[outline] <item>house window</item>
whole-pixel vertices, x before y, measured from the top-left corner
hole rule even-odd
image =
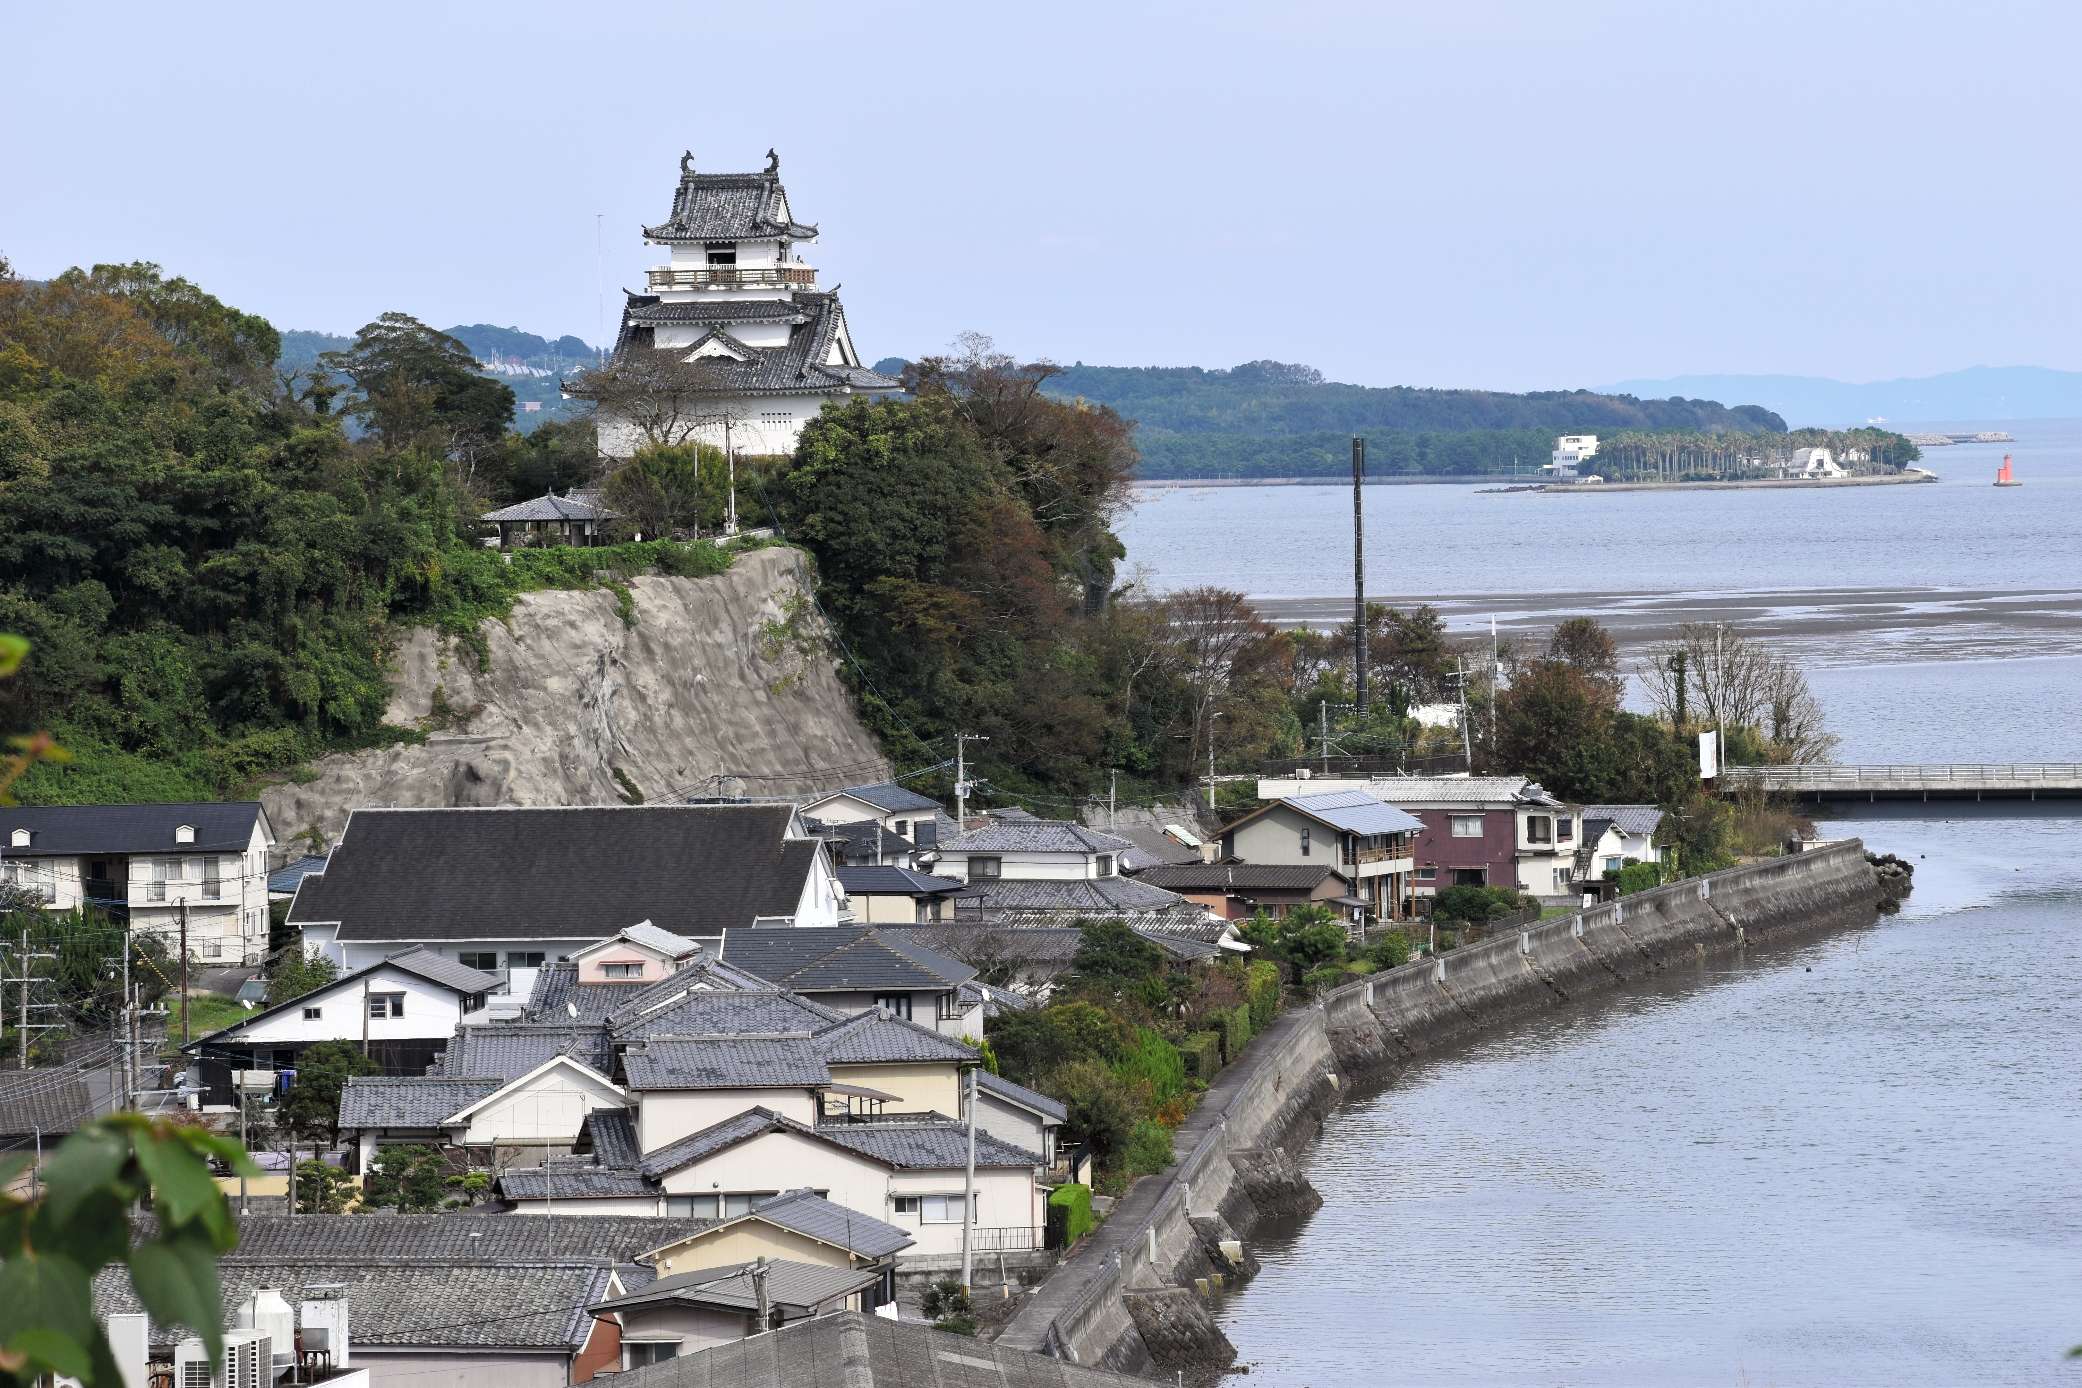
[[[707,264],[712,267],[730,267],[737,265],[737,244],[733,242],[708,242],[705,246]]]
[[[955,991],[947,991],[936,995],[936,1018],[942,1021],[951,1020],[961,1016],[963,1011],[959,994]]]
[[[937,905],[933,900],[921,898],[915,900],[915,923],[931,923],[939,918]]]
[[[307,1020],[319,1020],[322,1015],[322,1008],[318,1006],[307,1006],[302,1009],[302,1019]]]
[[[709,1218],[732,1218],[748,1213],[759,1204],[773,1197],[778,1191],[766,1191],[711,1193],[667,1197],[667,1214],[674,1217]]]
[[[213,855],[203,858],[202,892],[205,899],[221,899],[223,885],[221,871],[221,858]]]
[[[1452,872],[1454,886],[1487,886],[1487,868],[1456,868]]]
[[[458,953],[458,961],[465,966],[489,972],[499,969],[497,951],[466,951]]]
[[[1467,815],[1458,814],[1450,816],[1450,833],[1452,838],[1481,838],[1483,834],[1483,817],[1479,815]]]
[[[983,857],[973,856],[968,859],[968,871],[970,879],[997,879],[1002,877],[1002,859],[998,857]]]
[[[1115,875],[1115,860],[1113,855],[1106,854],[1096,857],[1096,876],[1101,877],[1109,877]]]
[[[962,1222],[962,1196],[958,1193],[946,1194],[897,1196],[893,1199],[896,1214],[915,1216],[922,1224],[957,1224]]]
[[[679,1356],[682,1342],[678,1340],[648,1340],[642,1341],[624,1340],[623,1344],[626,1352],[626,1367],[631,1370],[667,1361]]]
[[[601,977],[610,980],[636,980],[642,977],[643,965],[638,962],[608,962],[601,965]]]
[[[1572,841],[1573,836],[1573,820],[1569,817],[1559,817],[1555,820],[1557,841],[1562,842]]]
[[[874,1004],[896,1016],[908,1020],[912,1017],[912,998],[908,992],[877,994],[874,999]]]
[[[465,1015],[483,1009],[486,1005],[486,999],[484,994],[465,994],[460,997],[460,1012]]]
[[[24,828],[17,828],[12,831],[10,841],[13,848],[25,848],[31,846],[32,838],[32,831]]]
[[[1437,869],[1434,865],[1417,868],[1416,876],[1419,881],[1437,881]]]
[[[380,993],[372,993],[368,994],[368,1014],[371,1019],[402,1018],[404,1014],[404,1002],[405,996],[402,992]]]
[[[1606,857],[1603,861],[1603,866],[1602,870],[1605,875],[1615,875],[1620,872],[1625,865],[1623,857],[1616,855]]]
[[[193,844],[196,840],[196,831],[194,827],[186,824],[177,826],[175,833],[175,843],[180,844]]]
[[[1311,853],[1312,830],[1305,826],[1300,829],[1299,846],[1300,857],[1308,857]]]
[[[506,968],[530,968],[543,966],[547,955],[542,951],[508,951],[505,957]]]
[[[1553,822],[1549,817],[1540,815],[1529,815],[1526,820],[1526,836],[1529,844],[1544,844],[1553,842]]]

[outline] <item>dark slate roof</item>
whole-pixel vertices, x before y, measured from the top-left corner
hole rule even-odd
[[[232,1024],[187,1043],[182,1049],[192,1051],[231,1038],[259,1022],[305,1004],[313,997],[338,993],[387,968],[394,968],[463,995],[479,995],[497,990],[502,982],[500,976],[473,968],[415,945],[269,1008],[255,1010]]]
[[[555,1201],[597,1199],[656,1198],[659,1189],[633,1166],[607,1166],[584,1159],[553,1159],[545,1166],[520,1168],[500,1173],[495,1182],[499,1194],[508,1201],[542,1200]]]
[[[468,1212],[432,1214],[385,1214],[314,1215],[249,1214],[239,1218],[239,1243],[223,1260],[228,1264],[279,1265],[303,1262],[443,1265],[468,1262],[524,1266],[561,1261],[628,1263],[643,1252],[709,1227],[714,1221],[682,1217],[599,1216],[538,1218]],[[148,1236],[152,1229],[150,1214],[139,1217],[140,1237]]]
[[[493,1021],[459,1026],[440,1062],[441,1076],[462,1079],[495,1079],[502,1083],[518,1079],[558,1055],[568,1055],[603,1075],[611,1072],[614,1048],[606,1029],[597,1023],[568,1024]]]
[[[980,1068],[975,1075],[980,1092],[992,1094],[1010,1102],[1042,1113],[1059,1123],[1067,1121],[1067,1107],[1062,1102],[1036,1091],[1007,1080]]]
[[[921,943],[901,935],[885,935],[871,926],[801,928],[769,927],[726,931],[719,947],[725,960],[796,992],[945,990],[973,978],[976,971],[970,966],[931,951]]]
[[[690,1270],[654,1280],[641,1289],[592,1306],[596,1313],[640,1306],[668,1304],[721,1308],[733,1311],[756,1311],[760,1304],[760,1290],[753,1281],[754,1262],[744,1262]],[[765,1261],[766,1300],[771,1309],[809,1314],[828,1302],[851,1295],[882,1280],[880,1268],[839,1268],[778,1258]]]
[[[933,812],[942,809],[937,801],[894,782],[885,782],[848,787],[837,793],[863,802],[889,813],[899,813],[915,811]]]
[[[1304,893],[1313,891],[1330,879],[1344,884],[1345,880],[1334,867],[1256,863],[1194,864],[1153,866],[1141,872],[1136,880],[1174,892],[1255,892]]]
[[[396,1076],[349,1076],[341,1090],[339,1125],[341,1129],[423,1129],[439,1127],[446,1119],[497,1090],[503,1081],[491,1078],[404,1077]]]
[[[1165,910],[1188,904],[1177,894],[1135,878],[1115,877],[1064,879],[974,878],[955,894],[956,911],[983,910],[1069,913],[1089,917]]]
[[[853,865],[836,868],[837,877],[849,895],[943,895],[959,889],[963,884],[960,879],[938,876],[895,865]]]
[[[720,394],[778,394],[831,393],[847,389],[898,390],[902,382],[864,368],[829,364],[827,358],[844,325],[844,314],[835,294],[796,290],[790,300],[802,316],[801,324],[793,325],[787,343],[771,347],[737,346],[743,360],[720,356],[703,357],[711,389]],[[655,327],[629,321],[627,308],[616,352],[668,350],[683,356],[690,348],[656,348]],[[572,383],[573,392],[583,388],[581,383]]]
[[[789,1037],[725,1037],[647,1042],[627,1049],[620,1059],[630,1087],[639,1091],[815,1086],[830,1083],[831,1076],[823,1054],[808,1035]]]
[[[194,852],[199,853],[241,853],[247,848],[263,807],[257,802],[184,802],[180,803],[0,807],[0,856],[11,858],[57,855]],[[27,828],[33,833],[28,847],[13,847],[13,830]],[[193,844],[176,843],[176,829],[184,824],[196,830]]]
[[[644,919],[678,935],[706,935],[765,916],[791,916],[798,907],[818,844],[784,838],[793,810],[785,804],[523,808],[363,809],[352,812],[324,873],[306,878],[289,912],[290,924],[338,922],[342,941],[604,938]]]
[[[840,1388],[1151,1388],[1152,1380],[1074,1363],[976,1338],[939,1331],[922,1321],[893,1321],[854,1310],[799,1320],[772,1333],[722,1343],[667,1361],[613,1376],[618,1388],[793,1388],[814,1384]]]
[[[761,992],[692,990],[619,1009],[609,1018],[615,1040],[626,1043],[656,1037],[761,1036],[801,1033],[827,1024],[841,1015],[804,997],[778,989]]]
[[[276,1288],[294,1305],[313,1288],[331,1286],[342,1289],[351,1309],[351,1340],[356,1349],[419,1347],[568,1353],[582,1347],[594,1327],[586,1308],[607,1292],[612,1269],[598,1261],[554,1261],[541,1257],[528,1264],[445,1263],[428,1265],[385,1265],[302,1261],[286,1264],[253,1264],[228,1255],[219,1268],[225,1325],[237,1307],[258,1287]],[[106,1268],[94,1280],[94,1301],[98,1314],[142,1310],[123,1267]],[[366,1224],[391,1224],[395,1216],[347,1216]],[[496,1216],[511,1224],[537,1224],[536,1217]]]
[[[97,1106],[93,1091],[78,1069],[69,1066],[0,1071],[0,1136],[25,1138],[41,1132],[46,1141],[67,1134],[95,1116]],[[14,1144],[25,1148],[30,1144]]]
[[[615,518],[618,514],[590,498],[573,494],[561,497],[548,493],[541,497],[527,500],[483,514],[480,519],[487,522],[520,522],[595,521]]]
[[[813,1135],[812,1129],[762,1106],[754,1107],[645,1154],[640,1168],[645,1176],[655,1178],[768,1132],[784,1130]]]
[[[323,871],[326,860],[325,854],[304,856],[269,873],[267,880],[267,889],[271,895],[293,895],[305,876]]]
[[[879,1162],[895,1168],[932,1169],[962,1168],[966,1161],[968,1130],[966,1125],[951,1118],[939,1117],[926,1121],[877,1121],[819,1124],[817,1135]],[[1041,1158],[979,1130],[975,1135],[977,1167],[1031,1167],[1041,1165]]]
[[[657,295],[631,295],[627,302],[625,325],[651,326],[686,323],[716,324],[751,322],[808,322],[807,315],[789,299],[727,299],[707,294],[692,302],[662,302]]]
[[[1013,852],[1088,853],[1118,853],[1133,846],[1125,839],[1069,821],[1023,818],[999,818],[940,843],[940,851],[951,854]]]
[[[977,1050],[942,1036],[931,1029],[874,1008],[829,1026],[817,1033],[814,1039],[821,1054],[832,1065],[859,1064],[949,1062],[966,1065],[981,1060]]]
[[[785,191],[775,172],[741,173],[692,173],[682,169],[670,214],[664,222],[643,228],[646,240],[665,242],[783,238],[812,240],[817,234],[816,226],[798,223],[787,217]]]
[[[1586,824],[1585,839],[1590,838],[1588,826],[1593,820],[1601,820],[1617,827],[1624,833],[1636,836],[1653,836],[1662,821],[1663,811],[1652,805],[1583,805],[1580,810]]]
[[[581,1124],[581,1138],[590,1148],[593,1159],[600,1165],[609,1167],[634,1168],[640,1162],[641,1152],[632,1110],[624,1109],[595,1109],[588,1114]]]
[[[733,1223],[740,1219],[757,1218],[817,1240],[872,1258],[886,1257],[910,1245],[916,1240],[902,1228],[840,1205],[805,1188],[784,1192],[762,1203],[749,1214],[723,1223]]]
[[[664,979],[641,982],[579,983],[576,962],[551,963],[539,969],[525,1012],[529,1020],[557,1024],[575,1020],[604,1021],[627,1008],[633,1016],[640,1002],[657,1002],[699,982],[716,991],[772,991],[770,982],[703,953],[684,960],[676,971]]]
[[[1082,931],[1075,925],[1034,924],[1012,917],[994,916],[972,920],[904,927],[943,952],[966,958],[981,968],[996,965],[1067,966],[1074,960],[1082,940]],[[1133,931],[1172,957],[1190,962],[1212,957],[1219,950],[1214,941],[1176,930],[1137,925]]]

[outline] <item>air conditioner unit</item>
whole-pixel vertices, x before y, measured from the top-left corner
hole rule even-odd
[[[273,1382],[271,1340],[266,1331],[243,1329],[225,1332],[222,1365],[216,1373],[212,1373],[206,1348],[200,1339],[185,1340],[176,1345],[174,1388],[269,1388]]]

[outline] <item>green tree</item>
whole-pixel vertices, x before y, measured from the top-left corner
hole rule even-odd
[[[339,971],[331,959],[321,954],[308,954],[299,947],[291,947],[278,954],[268,969],[266,1003],[271,1007],[305,995],[336,980]]]
[[[352,1179],[339,1168],[318,1160],[302,1160],[296,1164],[297,1212],[305,1214],[336,1214],[345,1212],[354,1190]]]
[[[364,423],[388,452],[423,450],[444,458],[468,458],[503,439],[515,407],[511,389],[478,373],[476,360],[464,344],[404,313],[389,312],[360,329],[351,348],[322,355],[322,366],[346,377],[355,389],[345,412]]]
[[[970,1293],[957,1278],[941,1278],[929,1284],[921,1300],[921,1309],[924,1315],[933,1322],[934,1328],[945,1332],[973,1336],[977,1330]]]
[[[1164,967],[1164,955],[1157,946],[1136,933],[1120,919],[1080,922],[1080,942],[1073,964],[1074,972],[1084,977],[1118,983],[1138,981],[1159,973]]]
[[[420,1144],[379,1146],[372,1169],[364,1175],[363,1210],[392,1208],[402,1213],[432,1213],[452,1203],[444,1160],[438,1148]]]
[[[343,1041],[323,1041],[306,1048],[299,1057],[296,1081],[278,1107],[279,1120],[292,1131],[337,1142],[341,1092],[348,1077],[376,1073],[378,1066],[354,1043]]]
[[[704,470],[713,455],[713,467],[723,467],[721,451],[705,445],[686,444],[646,446],[609,475],[602,493],[606,503],[621,515],[623,525],[648,538],[659,538],[700,529],[707,493]]]

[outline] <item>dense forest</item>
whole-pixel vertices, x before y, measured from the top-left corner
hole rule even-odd
[[[1698,400],[1647,400],[1583,391],[1512,393],[1479,390],[1360,386],[1326,381],[1318,370],[1302,365],[1260,360],[1228,369],[1071,365],[1054,374],[1046,389],[1055,397],[1103,404],[1134,423],[1142,479],[1334,476],[1350,469],[1350,436],[1367,435],[1369,472],[1379,475],[1467,475],[1533,472],[1546,460],[1559,433],[1614,431],[1682,431],[1701,434],[1784,432],[1784,421],[1764,409]],[[877,369],[900,369],[903,363],[892,358]]]

